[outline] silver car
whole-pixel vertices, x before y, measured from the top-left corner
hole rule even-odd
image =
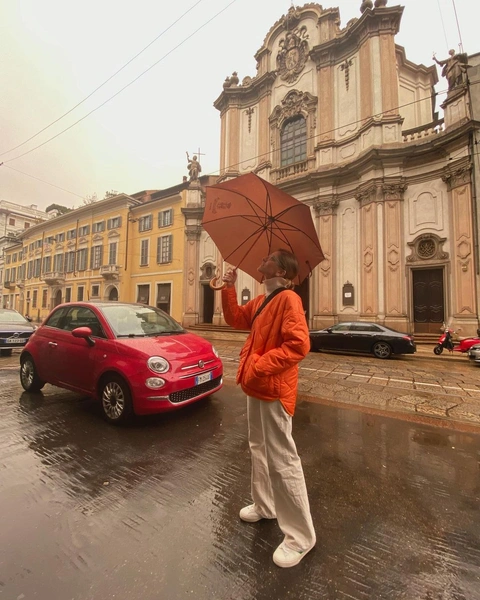
[[[476,344],[472,346],[471,346],[469,350],[468,351],[468,358],[478,364],[480,364],[480,344]]]
[[[33,325],[16,310],[8,309],[0,309],[0,355],[5,356],[11,355],[14,348],[20,348],[24,346],[37,327]]]

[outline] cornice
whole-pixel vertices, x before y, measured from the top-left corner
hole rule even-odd
[[[313,47],[310,52],[310,57],[320,66],[331,65],[339,63],[359,49],[366,39],[380,35],[389,34],[394,37],[399,31],[401,18],[403,13],[404,7],[400,6],[394,6],[389,8],[385,7],[377,9],[367,9],[358,20],[352,20],[352,24],[340,32],[337,37]]]
[[[236,85],[225,88],[219,97],[215,100],[213,104],[216,109],[222,112],[231,105],[236,104],[243,107],[244,105],[257,103],[261,98],[270,93],[272,86],[276,79],[277,75],[276,71],[270,71],[261,76],[253,78],[246,84]]]

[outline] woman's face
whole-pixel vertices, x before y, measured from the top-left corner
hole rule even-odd
[[[278,252],[273,252],[267,257],[263,258],[261,264],[257,270],[264,275],[264,279],[270,279],[274,277],[281,277],[285,276],[285,270],[281,268],[275,260],[278,255]]]

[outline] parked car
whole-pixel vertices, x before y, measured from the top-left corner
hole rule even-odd
[[[187,331],[162,310],[147,305],[112,302],[76,302],[57,306],[39,327],[22,352],[20,358],[20,380],[25,391],[38,392],[47,383],[94,397],[100,401],[105,419],[116,424],[126,420],[134,414],[141,415],[174,410],[196,401],[217,391],[222,387],[223,365],[215,349],[207,340]]]
[[[468,358],[477,364],[480,364],[480,344],[476,344],[472,346],[471,346],[468,351]]]
[[[1,355],[11,355],[13,348],[19,348],[24,346],[36,328],[28,320],[15,310],[11,309],[0,309],[0,351]]]
[[[331,350],[353,352],[372,353],[375,357],[384,359],[388,358],[393,354],[411,354],[416,352],[416,346],[412,335],[403,333],[373,322],[343,322],[324,329],[310,332],[311,351]]]

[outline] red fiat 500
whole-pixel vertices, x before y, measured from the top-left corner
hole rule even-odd
[[[214,347],[206,340],[185,330],[172,318],[160,309],[144,305],[113,302],[79,302],[58,305],[31,337],[20,355],[20,380],[25,391],[38,392],[48,383],[99,399],[106,419],[113,423],[120,423],[134,414],[147,414],[174,410],[214,393],[222,387],[223,365]]]

